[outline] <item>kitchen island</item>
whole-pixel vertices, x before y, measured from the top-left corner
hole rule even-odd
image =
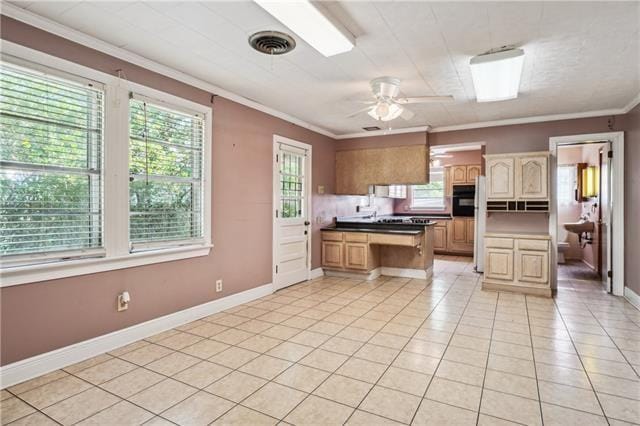
[[[377,218],[373,217],[337,218],[334,226],[322,228],[322,266],[326,275],[340,276],[372,280],[381,275],[425,279],[431,278],[433,270],[433,225],[436,223],[424,218],[404,217],[399,219],[394,216]]]

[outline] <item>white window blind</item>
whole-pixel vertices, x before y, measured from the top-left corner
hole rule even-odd
[[[420,209],[445,209],[444,194],[444,172],[443,168],[431,168],[430,173],[430,183],[425,185],[414,185],[411,187],[412,193],[411,208]]]
[[[1,62],[0,67],[0,250],[4,263],[12,259],[40,257],[60,258],[102,251],[102,156],[103,134],[103,92],[100,85],[93,83],[84,84]]]
[[[132,93],[129,105],[130,128],[129,163],[130,182],[129,186],[130,210],[129,237],[132,251],[148,248],[187,244],[203,241],[203,155],[204,119],[202,115],[172,108],[136,95]]]

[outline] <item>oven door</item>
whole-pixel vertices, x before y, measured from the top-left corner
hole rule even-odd
[[[467,217],[474,217],[474,197],[462,196],[454,196],[453,201],[452,212],[454,217],[458,216]]]

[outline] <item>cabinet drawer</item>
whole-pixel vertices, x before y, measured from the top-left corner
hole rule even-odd
[[[406,235],[390,234],[373,233],[369,234],[369,244],[390,245],[409,246],[413,247],[417,246],[421,244],[422,238],[422,234],[416,235]]]
[[[343,241],[343,233],[341,232],[327,231],[323,231],[322,234],[322,240],[327,241]]]
[[[540,240],[522,239],[517,240],[518,249],[523,250],[546,251],[548,250],[549,245],[547,240]]]
[[[345,232],[344,235],[345,241],[350,242],[367,242],[368,240],[368,234],[363,232]]]
[[[497,248],[514,249],[514,240],[511,238],[496,238],[486,237],[485,240],[485,247],[490,248]]]

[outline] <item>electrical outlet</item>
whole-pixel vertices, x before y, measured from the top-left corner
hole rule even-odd
[[[220,280],[216,280],[216,292],[221,292],[223,289],[223,283],[221,279]]]
[[[129,306],[130,298],[129,292],[124,292],[118,295],[117,300],[117,308],[118,312],[127,310]]]

